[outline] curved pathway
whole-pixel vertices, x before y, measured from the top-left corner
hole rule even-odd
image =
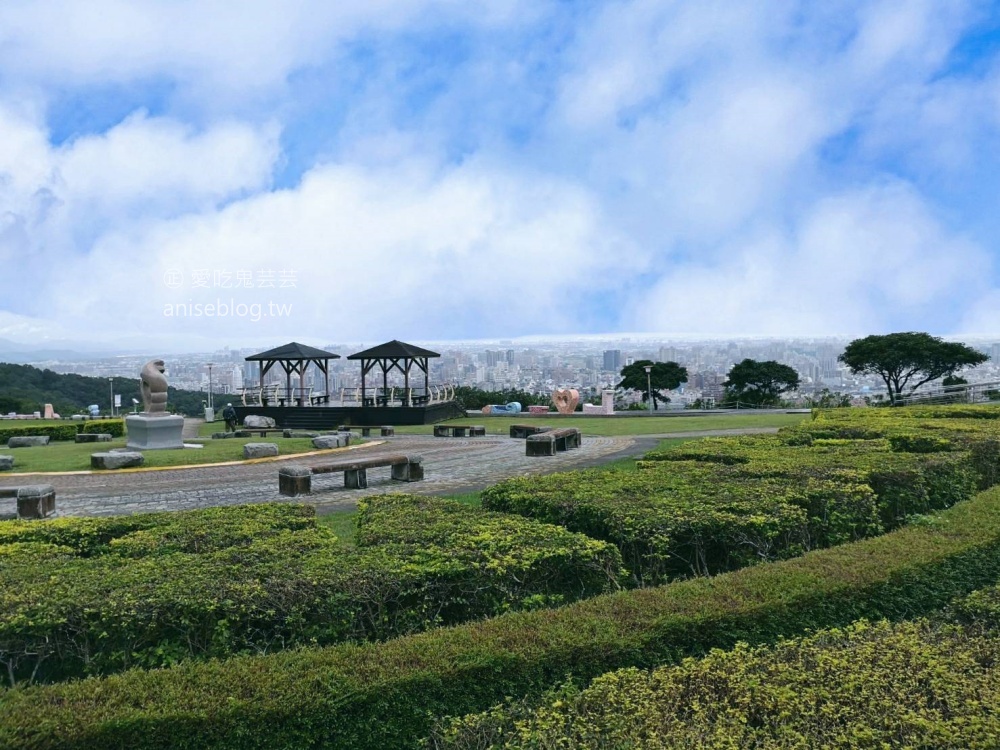
[[[596,465],[646,452],[664,438],[777,431],[768,427],[758,430],[733,430],[655,435],[602,437],[585,436],[580,448],[550,457],[529,458],[524,455],[524,441],[495,436],[472,438],[437,438],[424,435],[403,435],[309,459],[291,457],[278,461],[142,471],[39,475],[30,481],[50,483],[56,488],[58,516],[98,516],[289,500],[278,493],[277,472],[283,460],[291,463],[343,458],[354,450],[367,456],[404,453],[422,455],[426,480],[410,484],[390,480],[388,468],[368,470],[369,488],[362,490],[346,490],[340,473],[313,477],[313,493],[295,500],[315,504],[320,514],[352,509],[360,496],[394,491],[421,494],[452,494],[475,491],[510,477],[545,474]]]

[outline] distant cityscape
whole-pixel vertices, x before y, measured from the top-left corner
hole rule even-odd
[[[602,389],[614,387],[624,366],[640,360],[673,361],[687,368],[688,382],[671,394],[667,408],[684,408],[694,403],[722,399],[724,382],[731,367],[744,359],[774,360],[796,369],[802,384],[793,398],[804,400],[826,390],[850,396],[856,404],[886,391],[880,378],[854,376],[837,360],[849,339],[803,339],[664,341],[610,337],[603,339],[532,340],[529,344],[514,341],[421,343],[442,355],[429,361],[431,385],[473,386],[489,391],[516,389],[543,395],[557,388],[577,388],[583,398],[597,397]],[[223,347],[217,351],[167,356],[167,373],[171,385],[181,389],[211,391],[216,394],[240,394],[245,387],[259,386],[258,364],[243,360],[261,349]],[[57,372],[102,377],[138,377],[139,370],[152,354],[93,358],[80,354],[28,363]],[[321,347],[342,357],[330,363],[330,396],[360,386],[360,365],[345,357],[372,344],[340,342]],[[1000,341],[965,341],[992,358],[985,365],[961,373],[971,384],[1000,380]],[[324,387],[323,375],[313,366],[306,371],[304,387],[320,393]],[[284,372],[268,372],[264,383],[284,383]],[[624,394],[624,403],[641,400],[641,392]],[[402,386],[402,375],[390,379],[390,385]]]

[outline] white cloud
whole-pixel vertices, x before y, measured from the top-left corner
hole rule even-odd
[[[828,335],[879,331],[917,326],[940,332],[953,330],[957,321],[952,305],[954,300],[983,293],[991,262],[981,247],[948,231],[933,215],[933,210],[905,185],[889,183],[821,200],[806,213],[790,234],[773,228],[752,242],[729,245],[712,264],[694,264],[671,270],[635,304],[627,319],[633,327],[649,330],[756,335]]]
[[[120,320],[124,332],[142,329],[160,337],[179,333],[221,342],[258,337],[331,339],[405,336],[426,338],[431,333],[465,337],[479,331],[575,330],[578,318],[572,300],[575,290],[610,286],[608,271],[618,264],[623,244],[605,224],[592,197],[572,185],[540,175],[473,163],[441,171],[417,162],[375,171],[333,166],[315,169],[297,189],[280,191],[233,203],[221,210],[156,223],[140,235],[107,235],[97,242],[93,252],[69,267],[53,281],[52,298],[60,300],[58,319],[84,320],[97,328]],[[292,304],[289,317],[250,321],[247,316],[211,319],[163,315],[167,305],[212,302],[218,299],[250,305]],[[221,272],[234,281],[240,270],[252,270],[254,289],[194,288],[196,271]],[[62,294],[82,272],[103,280],[101,287]],[[183,286],[172,290],[163,281],[172,269],[182,272]],[[274,270],[276,288],[260,288],[260,269]],[[294,273],[295,289],[279,288],[282,270]],[[115,288],[114,304],[110,306],[102,288]]]

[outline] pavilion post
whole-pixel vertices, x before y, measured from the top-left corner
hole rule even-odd
[[[380,364],[383,374],[383,401],[386,406],[388,406],[388,396],[387,373],[386,360],[381,360]]]
[[[259,402],[262,407],[264,405],[263,398],[263,388],[264,384],[263,380],[264,374],[263,365],[263,361],[259,361]]]
[[[324,395],[327,400],[327,404],[329,401],[330,394],[329,375],[329,360],[324,360]]]

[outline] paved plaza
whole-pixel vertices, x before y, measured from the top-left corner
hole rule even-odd
[[[604,437],[585,436],[580,448],[548,457],[525,457],[525,441],[505,437],[449,438],[403,435],[309,457],[291,457],[277,461],[141,471],[33,475],[18,478],[20,483],[50,483],[56,488],[57,516],[103,516],[143,512],[190,509],[248,503],[293,500],[278,494],[278,469],[285,463],[305,463],[344,459],[351,455],[370,456],[402,454],[422,456],[425,469],[425,481],[410,483],[391,481],[388,467],[368,471],[369,488],[361,490],[345,490],[342,473],[313,476],[313,494],[293,499],[315,505],[320,514],[354,509],[359,496],[396,491],[418,494],[454,494],[478,490],[510,477],[544,474],[597,465],[619,458],[640,454],[656,446],[661,438],[776,432],[770,428],[656,435]]]

